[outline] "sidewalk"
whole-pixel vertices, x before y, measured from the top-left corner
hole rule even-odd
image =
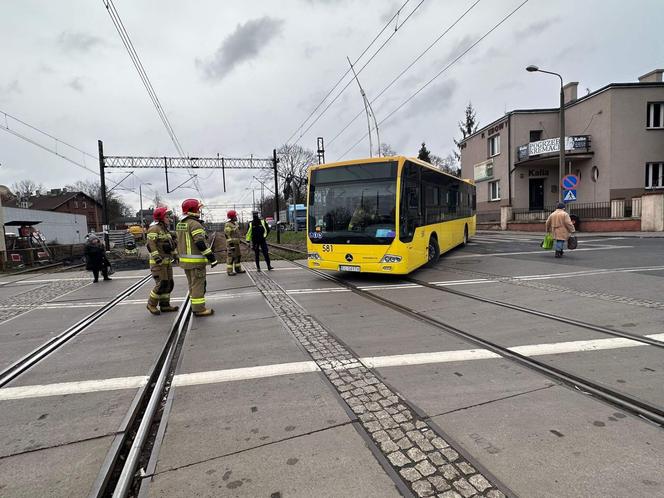
[[[576,235],[582,238],[587,236],[592,237],[617,237],[640,238],[664,238],[664,232],[644,232],[640,231],[620,232],[585,232],[582,230],[576,232]],[[544,233],[544,229],[540,232],[519,231],[511,230],[477,230],[478,235],[479,234],[525,235],[540,234]]]

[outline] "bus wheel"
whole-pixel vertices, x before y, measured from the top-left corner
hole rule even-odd
[[[463,239],[462,246],[466,246],[468,242],[469,238],[468,233],[468,228],[466,224],[464,231],[464,234]]]
[[[439,261],[440,251],[437,239],[432,236],[429,241],[428,248],[428,259],[427,266],[433,266]]]

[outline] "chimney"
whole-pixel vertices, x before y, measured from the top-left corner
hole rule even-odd
[[[566,104],[577,100],[577,92],[578,82],[571,82],[563,86],[564,99],[564,103]]]
[[[640,83],[660,83],[663,81],[663,77],[664,69],[655,69],[639,77],[638,79]]]

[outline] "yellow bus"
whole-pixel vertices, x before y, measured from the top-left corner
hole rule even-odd
[[[374,273],[406,274],[425,264],[435,264],[441,254],[459,245],[465,245],[476,230],[476,196],[473,182],[444,173],[430,164],[417,159],[399,156],[358,160],[312,166],[308,174],[307,234],[308,268],[325,270]]]

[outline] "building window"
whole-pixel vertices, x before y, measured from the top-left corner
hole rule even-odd
[[[497,180],[488,183],[489,189],[489,201],[496,201],[500,200],[500,185],[499,180]]]
[[[647,189],[664,188],[664,165],[663,161],[658,163],[646,163],[645,178],[645,186]]]
[[[542,130],[531,130],[530,129],[529,142],[533,142],[540,141],[542,138]]]
[[[488,138],[489,157],[492,157],[497,155],[500,154],[500,135],[498,135]]]
[[[78,207],[78,201],[74,201],[74,208],[77,209]]]
[[[82,203],[82,208],[86,209],[87,207],[87,205],[85,201],[83,202]]]
[[[647,105],[647,128],[664,128],[664,102],[649,102]]]

